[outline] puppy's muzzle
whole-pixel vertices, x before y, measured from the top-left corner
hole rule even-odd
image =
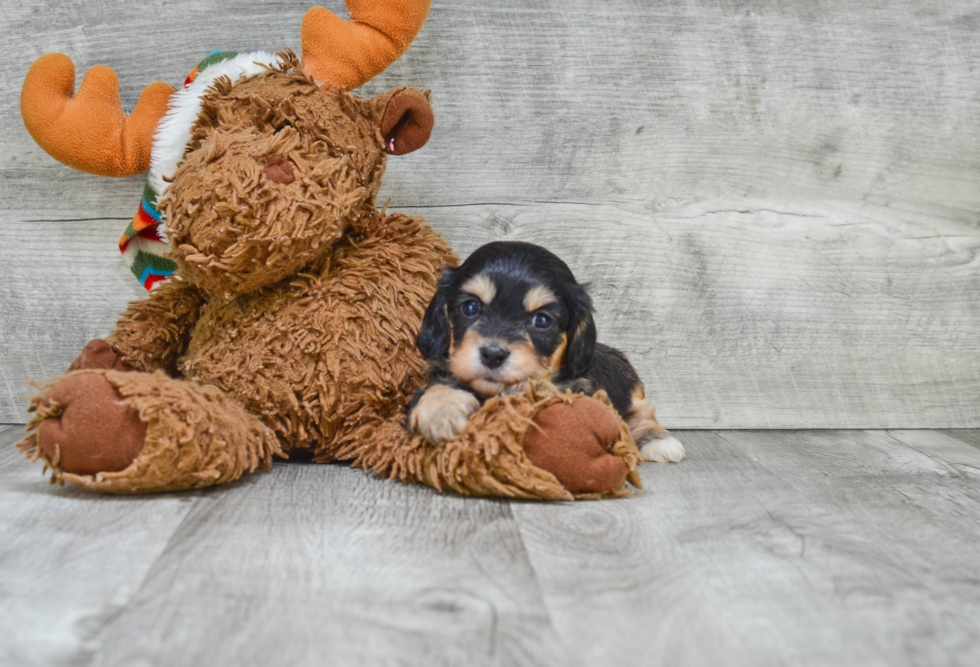
[[[506,361],[510,354],[510,350],[498,344],[488,344],[481,347],[479,351],[482,364],[487,368],[492,370],[498,368]]]

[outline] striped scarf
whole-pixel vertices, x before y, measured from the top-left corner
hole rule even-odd
[[[177,264],[169,257],[170,248],[158,203],[162,193],[155,190],[149,181],[145,187],[138,211],[120,239],[119,244],[120,251],[130,266],[132,272],[145,289],[150,290],[174,273]],[[227,51],[213,51],[187,76],[182,88],[187,89],[200,73],[215,64],[236,57],[238,53]]]

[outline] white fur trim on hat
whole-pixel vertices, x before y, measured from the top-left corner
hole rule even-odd
[[[273,54],[262,51],[238,54],[232,58],[217,62],[199,73],[188,86],[177,91],[169,100],[167,112],[157,127],[152,147],[149,175],[149,184],[159,197],[168,185],[167,179],[172,179],[183,157],[191,138],[191,129],[200,112],[203,95],[218,77],[227,76],[234,83],[243,77],[259,73],[280,60]]]

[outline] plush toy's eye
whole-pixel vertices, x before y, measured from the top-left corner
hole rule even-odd
[[[531,323],[534,328],[544,330],[549,329],[552,323],[552,318],[546,314],[542,313],[538,313],[532,316]]]
[[[481,311],[481,303],[478,299],[466,299],[460,306],[460,309],[463,315],[467,317],[476,317]]]

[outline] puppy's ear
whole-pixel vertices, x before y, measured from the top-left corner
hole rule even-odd
[[[446,357],[449,347],[450,330],[447,316],[447,311],[457,270],[451,267],[446,267],[443,272],[438,283],[436,293],[426,310],[423,319],[417,345],[426,360],[431,361]]]
[[[568,339],[564,362],[561,372],[561,376],[568,380],[583,376],[590,369],[596,344],[597,334],[592,314],[592,301],[587,292],[587,286],[575,285],[570,294],[570,315],[568,331]]]

